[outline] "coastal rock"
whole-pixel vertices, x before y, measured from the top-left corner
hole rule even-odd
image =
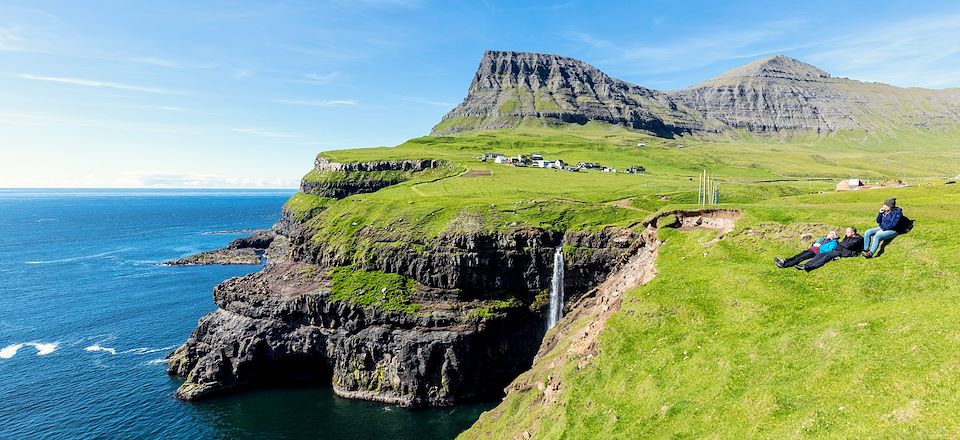
[[[529,366],[544,331],[542,322],[534,312],[521,310],[511,316],[478,321],[440,307],[415,315],[392,313],[330,301],[322,279],[305,276],[307,266],[293,262],[272,266],[269,270],[227,281],[216,288],[215,297],[219,309],[203,318],[187,342],[168,357],[169,374],[187,377],[177,392],[178,399],[193,400],[209,397],[243,387],[269,385],[287,381],[298,383],[332,383],[335,393],[344,397],[373,400],[407,406],[438,406],[497,396],[503,385]]]
[[[232,241],[224,248],[203,252],[186,257],[172,260],[165,263],[167,265],[177,266],[196,265],[251,265],[262,264],[265,251],[270,248],[277,236],[273,231],[258,231],[251,236],[239,238]],[[273,255],[278,256],[279,252],[275,249]]]

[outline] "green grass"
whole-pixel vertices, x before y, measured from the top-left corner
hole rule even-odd
[[[556,404],[544,405],[537,387],[513,394],[463,435],[467,438],[510,438],[532,429],[538,438],[750,438],[754,437],[907,438],[957,437],[960,431],[960,313],[960,271],[957,208],[960,204],[960,188],[941,184],[960,173],[960,132],[898,129],[880,133],[853,132],[768,138],[739,133],[716,139],[662,139],[603,124],[547,128],[529,120],[516,129],[466,132],[456,136],[415,138],[397,147],[331,151],[322,154],[335,161],[433,158],[448,161],[457,171],[413,178],[381,190],[335,201],[298,194],[286,204],[314,230],[313,240],[349,256],[348,263],[357,265],[386,246],[406,246],[421,250],[440,234],[508,231],[531,226],[556,231],[597,231],[608,225],[631,226],[660,210],[695,206],[698,173],[705,168],[719,181],[723,205],[744,210],[735,232],[707,248],[715,233],[665,230],[654,281],[627,293],[622,309],[610,319],[600,339],[599,354],[579,369],[580,358],[546,369],[556,350],[528,374],[541,382],[555,376],[563,384]],[[895,240],[878,259],[844,259],[809,274],[775,268],[771,259],[801,250],[800,233],[854,225],[866,230],[882,200],[894,193],[917,226],[914,231]],[[646,175],[574,173],[482,163],[476,157],[484,151],[512,155],[538,152],[570,162],[598,162],[621,169],[634,165],[646,166]],[[875,182],[890,177],[930,186],[900,189],[834,193],[836,180],[853,177]],[[341,270],[347,286],[378,285],[385,274]],[[342,300],[377,303],[379,290],[353,287],[339,290]],[[495,302],[470,312],[480,319],[513,305]],[[388,307],[410,311],[399,286],[398,302]],[[440,125],[468,122],[454,118]]]
[[[651,282],[626,294],[622,309],[609,320],[600,340],[599,354],[580,370],[575,359],[554,369],[543,368],[529,373],[538,381],[556,375],[564,385],[557,404],[539,404],[541,392],[535,389],[513,394],[495,410],[484,414],[464,438],[510,438],[535,427],[536,438],[781,438],[811,437],[844,438],[948,438],[960,435],[960,381],[956,380],[960,371],[960,289],[960,240],[954,236],[960,227],[955,208],[960,205],[960,188],[944,187],[834,193],[781,198],[744,206],[746,214],[732,234],[711,247],[704,246],[716,233],[661,230],[660,237],[664,242],[656,263],[658,274]],[[877,205],[893,194],[915,222],[915,230],[894,240],[878,258],[837,260],[812,273],[774,267],[771,257],[791,255],[804,247],[799,233],[853,225],[865,229],[872,225]],[[545,357],[544,365],[558,354],[556,350]]]
[[[369,271],[355,270],[349,267],[341,267],[330,271],[330,280],[331,301],[345,301],[356,305],[377,307],[386,311],[410,314],[416,313],[419,309],[419,305],[412,303],[411,298],[416,286],[415,280],[400,275],[378,271]]]

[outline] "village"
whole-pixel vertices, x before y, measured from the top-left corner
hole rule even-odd
[[[496,164],[512,165],[519,167],[529,167],[553,169],[571,172],[578,172],[582,170],[596,170],[601,172],[614,174],[618,173],[618,169],[602,165],[601,163],[586,162],[579,162],[575,165],[571,165],[561,159],[555,159],[549,160],[544,158],[542,154],[536,153],[532,153],[529,155],[520,154],[514,157],[509,157],[499,153],[483,153],[480,157],[480,162],[492,162]],[[622,171],[628,174],[644,174],[646,171],[645,167],[638,165],[633,165]]]

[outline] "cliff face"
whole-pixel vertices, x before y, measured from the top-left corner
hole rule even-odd
[[[187,378],[176,394],[180,399],[195,400],[243,388],[269,385],[280,381],[330,383],[337,395],[414,406],[441,405],[500,396],[505,385],[530,366],[545,332],[545,295],[550,285],[555,248],[563,246],[566,254],[564,283],[567,300],[572,302],[602,281],[610,270],[632,250],[640,235],[630,229],[608,228],[598,232],[560,232],[526,227],[501,232],[457,227],[432,238],[403,236],[403,232],[364,228],[357,231],[350,247],[316,239],[316,230],[325,226],[320,216],[297,216],[288,208],[274,230],[287,253],[274,257],[264,271],[224,282],[213,291],[217,310],[203,318],[186,342],[168,357],[168,373]],[[378,285],[354,290],[353,296],[364,296],[373,288],[372,303],[359,303],[337,296],[336,271],[346,268],[361,274],[393,274],[411,281],[410,310],[391,311],[385,306],[389,292]],[[401,161],[335,164],[317,161],[323,173],[404,172],[413,176],[436,169],[436,161]],[[347,194],[367,191],[367,187],[339,186]],[[330,175],[329,182],[345,181]]]
[[[533,119],[548,124],[577,123],[600,121],[646,131],[665,138],[687,133],[709,133],[738,130],[760,133],[819,132],[850,130],[884,131],[896,128],[929,127],[945,128],[960,126],[960,91],[953,89],[944,90],[908,89],[835,77],[816,67],[785,56],[766,58],[737,68],[686,89],[664,92],[649,89],[612,78],[588,64],[561,56],[531,53],[490,51],[484,55],[463,102],[449,113],[433,130],[436,135],[474,129],[509,128]]]

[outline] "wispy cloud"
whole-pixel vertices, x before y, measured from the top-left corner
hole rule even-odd
[[[305,106],[318,107],[353,106],[358,105],[357,101],[350,99],[324,100],[311,100],[289,99],[277,99],[274,102],[283,104]]]
[[[883,23],[873,23],[868,27],[853,30],[829,45],[825,45],[805,57],[810,62],[826,67],[838,74],[865,80],[885,82],[903,86],[920,86],[933,87],[960,86],[960,15],[960,14]]]
[[[328,83],[334,80],[340,76],[340,72],[336,71],[326,74],[311,73],[303,75],[305,79],[310,82],[323,83]]]
[[[407,102],[429,105],[441,107],[451,107],[455,106],[455,104],[448,102],[428,100],[422,97],[417,97],[397,96],[396,99]]]
[[[746,57],[761,52],[767,52],[775,50],[770,46],[790,33],[803,29],[808,24],[804,19],[772,21],[759,24],[748,29],[728,31],[706,30],[702,33],[690,35],[678,39],[659,42],[655,44],[630,42],[624,43],[615,43],[611,40],[582,32],[567,33],[562,36],[574,45],[594,52],[599,64],[618,67],[622,71],[637,74],[661,74],[695,69],[711,65],[720,61]]]
[[[230,131],[240,133],[272,138],[277,138],[292,139],[301,137],[300,135],[293,133],[276,131],[258,128],[231,128]]]
[[[603,39],[597,38],[590,34],[585,32],[571,32],[564,35],[568,40],[579,43],[582,43],[597,49],[603,49],[612,46],[611,41]]]
[[[4,28],[0,27],[0,50],[5,51],[17,51],[23,48],[19,45],[24,40],[15,29],[9,28]]]
[[[168,188],[296,188],[299,183],[296,179],[282,178],[241,178],[210,174],[202,174],[167,172],[149,172],[129,171],[123,173],[121,178],[114,182],[114,186]]]
[[[158,94],[179,94],[178,92],[157,88],[121,83],[62,77],[41,76],[30,74],[19,74],[19,78],[36,81],[42,81],[84,86],[88,87],[103,88]]]

